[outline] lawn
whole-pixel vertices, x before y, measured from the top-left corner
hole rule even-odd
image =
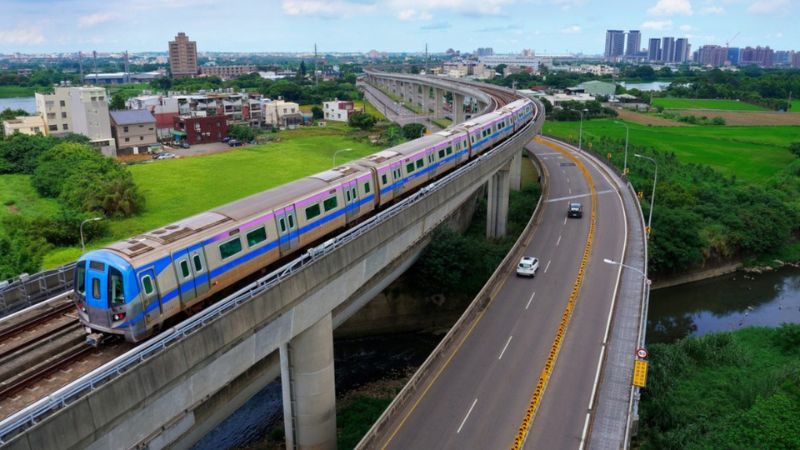
[[[627,122],[630,128],[630,145],[647,146],[674,153],[685,163],[705,164],[727,175],[735,175],[738,179],[755,183],[764,183],[774,174],[778,172],[795,158],[788,150],[789,143],[800,140],[800,131],[797,127],[785,126],[763,127],[733,127],[709,126],[687,127],[653,127]],[[608,119],[583,121],[584,139],[596,139],[605,136],[623,141],[625,137],[625,128]],[[565,139],[576,140],[578,136],[579,126],[578,122],[546,122],[544,128],[545,134]],[[607,149],[600,149],[604,154]]]
[[[52,216],[58,209],[58,204],[55,200],[41,198],[32,186],[28,175],[8,174],[0,175],[0,219],[12,214],[19,214],[25,217],[30,218],[41,216]]]
[[[661,106],[667,109],[707,109],[720,110],[743,111],[768,111],[768,109],[755,105],[744,102],[733,100],[701,99],[677,98],[665,97],[667,98],[653,98],[653,106]]]
[[[800,100],[792,100],[791,106],[789,112],[796,113],[800,113]]]
[[[373,116],[379,120],[384,120],[386,119],[383,113],[382,113],[377,109],[370,103],[362,100],[354,101],[354,107],[358,110],[364,108],[365,112]]]
[[[340,131],[344,128],[336,125],[328,128],[305,127],[280,133],[281,141],[201,157],[167,160],[129,166],[131,173],[146,198],[146,207],[144,212],[134,217],[110,222],[110,235],[104,240],[90,243],[87,247],[94,248],[144,232],[247,196],[330,168],[334,152],[343,149],[352,149],[337,155],[337,164],[377,152],[380,148],[347,137]],[[44,268],[56,267],[76,259],[80,253],[79,248],[59,248],[45,256]]]
[[[12,86],[0,86],[0,98],[25,97],[33,97],[36,90],[37,89],[32,87]]]

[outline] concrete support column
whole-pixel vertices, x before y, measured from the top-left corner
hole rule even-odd
[[[328,313],[318,322],[292,339],[289,343],[280,347],[281,374],[286,442],[287,449],[336,449],[336,417],[332,327],[331,313]]]
[[[486,232],[487,238],[499,238],[505,236],[507,229],[508,208],[509,200],[510,177],[509,166],[502,168],[491,177],[488,183],[487,222],[487,228]]]
[[[464,104],[464,95],[459,93],[453,92],[453,121],[456,123],[461,123],[465,121]]]
[[[521,188],[521,178],[522,156],[522,148],[515,155],[511,162],[510,171],[510,189],[514,191],[519,191]]]
[[[443,103],[444,91],[438,88],[434,88],[434,119],[440,119],[444,117]]]

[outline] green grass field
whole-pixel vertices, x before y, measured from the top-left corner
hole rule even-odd
[[[354,107],[359,110],[364,107],[365,112],[373,116],[379,120],[384,120],[386,119],[382,112],[375,108],[372,104],[368,102],[364,102],[363,100],[354,101]]]
[[[49,199],[41,198],[32,186],[28,175],[9,174],[0,176],[0,219],[11,214],[19,214],[25,217],[30,218],[41,216],[47,216],[55,214],[58,209],[58,203],[53,199]]]
[[[304,128],[282,132],[280,142],[248,147],[217,154],[199,157],[159,161],[129,166],[131,173],[146,198],[146,207],[144,212],[134,217],[110,222],[110,235],[101,241],[88,243],[87,248],[97,248],[107,243],[126,238],[250,195],[330,168],[334,151],[349,148],[353,150],[337,154],[337,164],[379,151],[377,147],[350,138],[339,132],[341,127]],[[52,251],[45,257],[44,268],[56,267],[76,259],[80,253],[79,248],[60,248]]]
[[[800,100],[793,100],[791,104],[790,111],[788,112],[796,113],[800,113]]]
[[[32,87],[12,86],[0,86],[0,98],[25,97],[32,97],[37,89]]]
[[[768,109],[755,105],[734,100],[701,99],[675,98],[668,97],[664,98],[653,98],[653,106],[661,106],[667,109],[708,109],[738,111],[768,111]]]
[[[647,146],[674,153],[685,163],[705,164],[729,176],[734,175],[739,179],[755,183],[764,183],[774,174],[779,171],[795,158],[788,150],[789,144],[800,139],[800,133],[797,127],[786,126],[764,127],[653,127],[627,122],[630,128],[630,145]],[[584,138],[598,138],[605,136],[623,141],[625,137],[625,127],[608,120],[607,119],[584,121],[583,128]],[[543,133],[565,139],[577,140],[579,129],[578,122],[546,122]],[[607,149],[600,149],[604,154]]]

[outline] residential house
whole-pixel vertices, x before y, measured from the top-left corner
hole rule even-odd
[[[323,102],[323,107],[324,119],[327,120],[347,122],[349,118],[349,116],[355,112],[353,101],[343,101],[335,100],[333,101]]]
[[[122,110],[110,112],[111,120],[111,132],[116,141],[117,155],[125,155],[145,153],[149,152],[151,146],[157,144],[156,124],[156,120],[148,110],[144,109],[139,109],[135,110]]]
[[[34,115],[32,116],[21,116],[3,121],[3,131],[5,136],[9,136],[17,132],[22,134],[31,135],[40,134],[47,135],[47,128],[41,115]]]

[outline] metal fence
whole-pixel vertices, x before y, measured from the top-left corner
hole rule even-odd
[[[188,319],[156,336],[105,365],[93,371],[42,399],[10,416],[0,422],[0,445],[5,444],[12,438],[56,411],[67,406],[142,362],[200,329],[210,322],[234,310],[241,304],[248,301],[264,291],[272,288],[295,273],[359,237],[384,222],[402,213],[405,209],[446,185],[452,180],[476,169],[485,160],[506,148],[511,142],[507,142],[482,155],[439,180],[428,185],[384,211],[368,219],[359,225],[307,251],[297,258]],[[520,133],[529,134],[536,126],[541,125],[542,117],[538,117],[524,128]]]
[[[64,292],[72,289],[75,263],[71,263],[56,269],[43,271],[32,275],[23,274],[16,278],[0,283],[0,318],[41,302]]]

